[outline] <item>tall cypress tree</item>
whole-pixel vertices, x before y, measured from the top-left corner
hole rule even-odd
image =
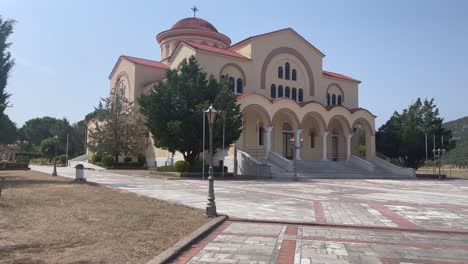
[[[4,114],[3,113],[8,104],[7,100],[10,95],[6,93],[5,89],[7,85],[8,78],[11,70],[14,65],[14,59],[11,57],[11,53],[7,50],[11,46],[11,42],[7,42],[8,38],[13,32],[13,26],[15,21],[10,19],[4,20],[0,15],[0,114]]]

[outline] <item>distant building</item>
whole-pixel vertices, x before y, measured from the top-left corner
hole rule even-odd
[[[232,148],[224,153],[220,153],[218,159],[223,159],[232,168],[235,150],[247,154],[261,162],[270,156],[272,161],[286,161],[293,158],[293,150],[290,146],[290,141],[293,137],[297,142],[302,139],[302,146],[296,150],[297,159],[306,160],[347,160],[353,155],[360,156],[360,145],[365,145],[365,159],[372,160],[375,156],[375,116],[367,110],[359,107],[358,92],[360,81],[344,75],[324,70],[322,66],[325,55],[313,45],[292,29],[288,28],[250,37],[232,45],[228,36],[221,33],[209,22],[200,18],[186,18],[177,22],[169,29],[158,34],[156,39],[161,49],[161,61],[156,61],[121,55],[109,76],[111,89],[117,86],[125,89],[127,97],[132,101],[149,91],[154,84],[164,79],[166,69],[176,68],[185,59],[194,55],[203,69],[218,78],[229,76],[229,82],[233,93],[238,94],[238,99],[243,115],[244,123],[242,135]],[[148,141],[147,154],[148,164],[165,165],[172,156],[166,151],[156,148]],[[358,128],[365,131],[365,142],[359,142]],[[176,154],[175,158],[181,158],[181,154]]]

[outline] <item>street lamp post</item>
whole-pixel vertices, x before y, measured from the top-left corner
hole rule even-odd
[[[438,179],[440,180],[442,179],[441,170],[441,162],[442,156],[445,154],[446,150],[444,149],[440,149],[440,148],[438,149],[433,149],[432,151],[434,155],[435,158],[437,158],[438,174]]]
[[[297,164],[296,166],[297,161],[297,157],[296,155],[297,149],[300,149],[302,145],[303,141],[302,137],[300,140],[300,144],[296,144],[294,137],[290,139],[290,146],[293,151],[293,168],[294,174],[293,181],[298,181],[297,174]]]
[[[52,176],[57,176],[57,149],[58,141],[59,137],[57,135],[53,137],[55,145],[54,152],[55,153],[54,156],[54,164]]]
[[[209,124],[209,146],[210,150],[209,165],[209,178],[208,176],[209,183],[208,200],[207,204],[206,211],[208,217],[215,217],[217,216],[215,200],[214,187],[213,163],[213,130],[214,122],[218,113],[214,107],[212,105],[205,111]]]

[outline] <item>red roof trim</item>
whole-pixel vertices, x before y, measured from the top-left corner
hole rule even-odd
[[[355,82],[361,83],[362,82],[358,80],[348,76],[342,74],[326,71],[322,71],[324,75],[331,77],[342,79]]]
[[[307,105],[310,104],[317,104],[321,106],[326,110],[329,111],[333,109],[334,108],[343,108],[352,114],[358,111],[365,111],[367,112],[375,118],[377,117],[376,115],[372,114],[369,110],[362,108],[355,108],[349,109],[341,105],[330,106],[326,106],[318,102],[312,100],[306,102],[298,103],[291,99],[287,97],[276,98],[272,99],[269,98],[264,95],[255,92],[252,92],[244,94],[238,96],[236,100],[239,100],[248,96],[254,95],[258,95],[263,97],[267,100],[271,102],[273,104],[281,100],[286,99],[290,100],[294,102],[302,108]]]
[[[193,42],[183,41],[182,42],[193,48],[210,52],[222,55],[233,57],[244,59],[251,60],[251,59],[237,52],[231,50],[219,48],[214,47],[197,43]]]
[[[138,64],[151,67],[164,69],[168,69],[169,67],[166,65],[158,61],[156,61],[140,58],[124,55],[120,56],[136,64]]]

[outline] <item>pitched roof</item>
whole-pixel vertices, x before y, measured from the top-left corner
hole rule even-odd
[[[324,75],[337,78],[360,83],[362,82],[358,80],[348,76],[341,74],[328,71],[322,71]]]
[[[251,36],[232,45],[227,49],[231,49],[230,50],[236,47],[237,46],[241,45],[250,40],[256,38],[271,34],[277,33],[283,31],[292,31],[310,46],[317,51],[324,57],[326,55],[317,48],[293,29],[291,28],[283,28],[285,29],[281,29],[269,32]]]
[[[149,60],[141,58],[134,57],[130,56],[129,56],[124,55],[120,56],[136,64],[138,64],[146,66],[158,68],[166,69],[170,68],[168,66],[158,61]]]
[[[246,59],[250,60],[250,58],[239,53],[238,52],[227,49],[218,48],[207,45],[205,45],[198,43],[186,41],[184,41],[182,42],[193,48],[210,52],[222,55],[240,58],[242,59]]]

